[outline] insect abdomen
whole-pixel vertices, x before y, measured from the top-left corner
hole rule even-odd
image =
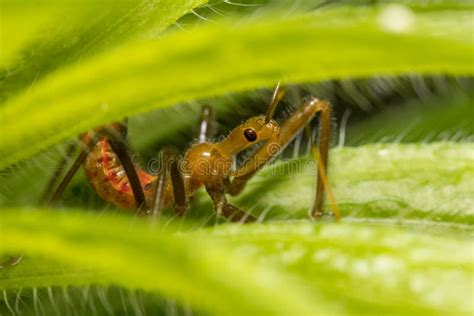
[[[97,193],[105,200],[117,206],[125,208],[136,208],[136,205],[132,190],[124,169],[118,157],[112,150],[106,138],[105,137],[100,139],[96,145],[92,149],[84,163],[84,171],[90,183]],[[156,178],[142,170],[140,167],[136,166],[137,172],[149,206],[152,199],[152,192]]]

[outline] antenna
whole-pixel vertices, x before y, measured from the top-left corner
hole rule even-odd
[[[281,87],[281,82],[278,82],[278,83],[273,94],[272,100],[267,110],[265,118],[265,123],[268,123],[272,118],[274,114],[276,107],[277,106],[279,102],[283,97],[287,90],[283,87]]]

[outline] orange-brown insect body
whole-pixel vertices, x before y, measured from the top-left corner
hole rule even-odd
[[[203,107],[198,143],[190,147],[185,153],[182,160],[174,150],[165,149],[160,152],[160,169],[157,176],[150,174],[134,163],[125,140],[127,132],[126,123],[113,123],[81,135],[81,148],[78,155],[49,199],[48,196],[58,180],[67,161],[77,148],[72,143],[67,150],[66,157],[62,159],[47,185],[42,201],[50,203],[57,201],[74,175],[82,165],[91,184],[95,190],[103,199],[120,207],[129,208],[136,208],[139,213],[152,214],[155,218],[159,217],[163,206],[172,204],[177,215],[184,215],[189,205],[189,199],[201,186],[205,186],[206,190],[213,202],[216,213],[231,221],[254,222],[257,218],[228,202],[226,198],[227,194],[234,196],[242,192],[247,182],[267,163],[277,156],[281,151],[316,114],[320,113],[321,134],[319,138],[319,148],[312,147],[312,152],[317,159],[318,173],[314,204],[310,213],[311,218],[322,217],[325,187],[330,197],[336,222],[340,216],[327,177],[331,106],[328,102],[314,98],[307,99],[300,109],[287,118],[280,127],[272,118],[277,104],[285,93],[278,83],[266,114],[251,118],[231,131],[223,141],[215,143],[209,142],[212,108],[207,106]],[[259,142],[263,142],[242,165],[233,171],[233,162],[236,154]],[[22,256],[16,256],[4,263],[0,263],[0,269],[17,264]]]
[[[113,123],[96,129],[81,136],[81,148],[77,157],[49,199],[49,203],[57,201],[76,172],[82,165],[92,186],[103,199],[120,207],[137,209],[140,214],[152,214],[155,218],[159,217],[164,206],[172,205],[177,216],[183,216],[189,207],[190,197],[203,185],[213,202],[215,212],[231,221],[239,221],[250,222],[258,219],[228,202],[225,195],[235,196],[241,193],[250,179],[266,164],[280,154],[282,149],[319,113],[320,125],[319,150],[313,147],[314,156],[318,158],[318,173],[315,194],[315,202],[310,213],[312,218],[321,217],[326,186],[331,194],[326,175],[328,157],[331,107],[328,102],[312,97],[307,98],[299,109],[295,111],[280,125],[272,119],[277,105],[285,93],[278,84],[265,114],[253,117],[233,129],[225,139],[219,142],[209,142],[212,135],[212,107],[203,106],[200,124],[198,141],[181,156],[178,152],[170,148],[161,149],[158,159],[159,168],[156,175],[148,173],[133,161],[131,152],[126,143],[127,122]],[[66,162],[66,158],[60,162],[43,195],[45,202],[60,175]],[[234,169],[235,155],[258,143],[259,145],[239,168]],[[334,203],[332,203],[337,221],[339,215]],[[68,151],[68,157],[74,153],[74,145]]]
[[[255,143],[278,137],[279,126],[273,119],[266,123],[264,116],[258,116],[250,119],[232,131],[226,139],[219,143],[206,142],[193,145],[186,151],[182,165],[184,182],[188,196],[192,196],[203,184],[211,184],[231,175],[234,155],[244,150]],[[106,136],[101,136],[92,149],[83,164],[85,173],[91,185],[101,198],[117,206],[125,208],[137,208],[131,187],[125,171],[119,159],[112,149]],[[136,165],[135,168],[148,204],[152,205],[155,184],[157,177],[143,170],[140,166]],[[170,205],[173,201],[173,189],[170,183],[165,186],[164,205]],[[101,135],[101,128],[84,135],[82,139],[85,143],[92,138],[94,133]],[[250,141],[245,138],[245,130],[255,131],[255,140]],[[119,131],[119,125],[110,124],[107,128]]]
[[[102,137],[92,149],[83,164],[84,171],[91,185],[101,198],[120,207],[127,208],[136,208],[136,205],[132,190],[124,169],[117,156],[113,151],[106,137]],[[135,166],[147,201],[152,201],[153,184],[156,180],[156,177],[149,174],[143,170],[139,166]]]

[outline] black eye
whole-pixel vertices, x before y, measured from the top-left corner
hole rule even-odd
[[[257,138],[257,134],[254,129],[249,128],[244,131],[244,135],[246,139],[250,142],[254,142]]]

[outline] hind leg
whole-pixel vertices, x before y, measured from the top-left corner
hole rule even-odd
[[[8,260],[4,262],[0,263],[0,270],[10,267],[16,266],[21,260],[23,256],[21,255],[16,255],[18,256],[13,256]]]

